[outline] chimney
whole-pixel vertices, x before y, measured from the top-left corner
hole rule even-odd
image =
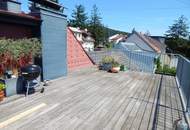
[[[3,10],[9,11],[15,13],[21,13],[21,4],[22,3],[18,2],[18,0],[1,0],[0,3],[0,9]]]

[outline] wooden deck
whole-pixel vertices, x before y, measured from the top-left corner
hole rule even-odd
[[[26,98],[21,98],[13,102],[0,105],[0,127],[4,130],[8,129],[12,130],[16,129],[21,130],[53,130],[57,129],[64,130],[70,130],[74,129],[79,130],[128,130],[128,129],[135,130],[139,129],[144,130],[155,128],[158,129],[171,129],[174,121],[180,118],[184,118],[179,96],[174,77],[164,76],[160,85],[161,76],[137,72],[122,72],[118,74],[114,74],[96,70],[97,69],[88,69],[86,70],[73,72],[67,77],[52,82],[50,86],[47,87],[44,94],[37,93]],[[161,84],[159,106],[157,103],[158,91]],[[33,109],[41,104],[46,104],[38,109]],[[28,114],[27,112],[32,112]]]

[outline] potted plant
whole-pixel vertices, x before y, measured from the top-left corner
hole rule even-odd
[[[3,100],[5,96],[4,92],[5,86],[5,84],[1,83],[0,84],[0,101],[4,101]]]
[[[111,72],[114,73],[118,73],[120,70],[120,65],[117,61],[113,61],[112,64]]]
[[[120,71],[127,71],[129,69],[124,65],[120,65]]]
[[[114,58],[110,56],[105,56],[102,60],[101,62],[100,69],[107,71],[109,71],[110,70],[112,66],[112,62],[114,61]]]

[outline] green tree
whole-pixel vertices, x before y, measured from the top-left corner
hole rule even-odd
[[[76,5],[74,11],[73,9],[72,18],[69,22],[69,25],[75,27],[80,27],[81,29],[85,29],[87,26],[87,22],[88,16],[87,18],[87,13],[85,13],[85,7],[82,5]]]
[[[105,39],[105,31],[104,27],[101,22],[102,18],[101,18],[100,14],[96,5],[94,5],[92,10],[91,15],[89,22],[89,30],[92,34],[95,40],[95,47],[97,47],[99,45],[104,43]]]
[[[170,37],[175,38],[187,38],[185,37],[189,36],[189,30],[188,32],[189,27],[187,23],[188,22],[187,17],[186,19],[183,15],[179,17],[177,21],[176,19],[174,23],[172,26],[169,26],[169,30],[166,32],[166,36],[172,38]]]
[[[169,51],[169,52],[176,53],[183,55],[190,58],[190,44],[189,44],[190,42],[188,38],[189,37],[189,33],[188,31],[189,27],[187,23],[188,20],[182,15],[179,19],[175,21],[175,23],[171,26],[169,26],[169,30],[168,30],[166,35],[167,37],[165,42]]]

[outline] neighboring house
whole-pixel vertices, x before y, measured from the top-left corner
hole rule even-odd
[[[121,44],[126,48],[131,51],[142,52],[144,51],[139,47],[138,48],[137,44],[128,42],[121,42],[117,45]]]
[[[145,34],[134,31],[128,36],[128,37],[126,41],[120,44],[125,44],[128,49],[134,51],[134,50],[138,51],[147,52],[160,53],[164,53],[165,51],[165,45],[158,41],[154,39],[149,36],[145,35]]]
[[[84,38],[83,39],[83,43],[82,44],[83,48],[87,51],[94,51],[94,43],[95,41],[92,37],[88,36]]]
[[[74,34],[76,38],[81,44],[82,46],[85,50],[86,51],[94,51],[94,43],[95,41],[91,35],[88,31],[87,29],[83,30],[82,29],[73,27],[69,27],[69,28]]]
[[[149,36],[152,38],[160,42],[160,43],[165,44],[166,37],[162,36]]]
[[[114,42],[112,43],[118,44],[118,43],[126,40],[127,39],[127,35],[120,34],[116,34],[108,38],[109,43],[110,42]]]
[[[82,30],[80,30],[80,28],[69,27],[69,28],[74,34],[78,41],[82,42],[83,41]]]

